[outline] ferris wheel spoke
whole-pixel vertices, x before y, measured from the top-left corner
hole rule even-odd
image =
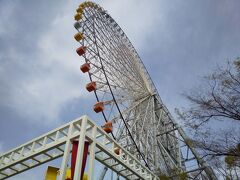
[[[122,68],[120,68],[126,71],[126,73],[127,73],[132,75],[139,83],[143,85],[143,81],[140,79],[140,75],[136,73],[137,72],[133,69],[132,65],[133,67],[132,63],[131,65],[129,65],[129,61],[124,61],[124,59],[129,58],[127,59],[132,59],[131,56],[125,54],[127,53],[124,51],[122,51],[123,48],[117,48],[120,49],[122,50],[120,51],[117,52],[119,57],[119,58],[113,58],[116,59],[116,60],[120,58],[120,59],[122,60],[117,62],[121,63],[122,61],[125,62],[121,64]]]
[[[129,83],[127,86],[127,84],[123,82],[123,78],[119,79],[116,79],[117,78],[121,78],[115,74],[112,73],[107,70],[105,70],[108,75],[109,73],[110,77],[114,77],[116,78],[114,79],[112,79],[110,78],[111,82],[115,84],[117,85],[116,86],[120,87],[120,85],[118,85],[115,83],[119,83],[118,82],[124,85],[121,85],[125,87],[125,89],[128,89],[128,91],[133,92],[135,92],[139,90],[137,89],[133,89],[133,87],[128,85],[130,85]],[[129,79],[129,77],[125,75],[124,76],[127,78],[125,79]],[[119,71],[119,73],[121,73],[123,75],[123,73]],[[132,79],[128,80],[131,81],[131,80]],[[104,59],[103,60],[104,62]],[[140,87],[139,88],[140,90]]]
[[[114,79],[109,78],[111,82],[115,83],[116,84],[111,86],[116,87],[117,87],[127,90],[126,86],[124,89],[121,85],[120,85],[117,83],[119,82]],[[95,73],[94,72],[90,74],[96,77],[97,79],[101,79],[103,78],[99,78],[99,72],[102,73],[102,71],[100,70]],[[106,71],[108,73],[112,75],[112,76],[109,77],[111,77],[115,76],[114,74],[113,76],[110,72]],[[136,88],[135,91],[138,91]],[[91,64],[93,64],[92,62]],[[118,76],[117,78],[119,78]],[[132,91],[134,91],[133,89]]]
[[[132,111],[135,111],[136,107],[137,107],[142,103],[147,100],[148,97],[141,97],[141,98],[134,102],[135,103],[131,105],[127,108],[129,109],[125,109],[124,111],[122,111],[123,116],[124,114],[128,114]],[[112,121],[115,122],[120,119],[120,115],[118,113],[118,115],[114,117]],[[128,119],[129,116],[124,117],[127,119]],[[140,114],[139,115],[140,117]]]
[[[125,46],[126,42],[122,42],[120,41],[123,40],[118,37],[120,36],[113,36],[115,35],[111,32],[113,31],[106,31],[110,33],[112,33],[108,36],[106,37],[117,37],[117,39],[118,41],[114,43],[116,43],[120,44],[122,43],[122,47],[123,46],[126,48],[120,48],[121,53],[124,53],[123,49],[124,51],[124,49],[126,50],[130,50]],[[139,71],[134,70],[137,68],[132,68],[134,60],[132,61],[126,61],[125,63],[129,65],[130,63],[129,69],[130,67],[133,71],[134,72],[136,73],[136,77],[141,77],[141,74],[140,76]],[[127,51],[130,52],[127,57],[128,59],[130,55],[132,57],[133,57],[131,51]],[[136,64],[133,65],[136,67]],[[111,42],[110,38],[109,41],[110,42]]]
[[[143,116],[143,120],[138,120],[138,118],[134,120],[137,120],[130,123],[132,124],[129,124],[130,128],[131,126],[131,131],[138,131],[138,134],[142,134],[142,136],[141,137],[137,136],[134,136],[135,140],[137,140],[139,143],[140,151],[145,154],[147,154],[144,152],[148,152],[151,151],[151,144],[145,143],[150,141],[148,141],[149,139],[149,133],[148,135],[146,130],[147,129],[144,129],[148,126],[145,126],[146,115],[150,115],[147,113],[150,109],[148,108],[150,108],[148,104],[148,107],[147,107],[145,112]],[[150,154],[147,158],[148,158],[148,161],[152,163],[153,156],[152,158]],[[141,124],[140,124],[136,126],[136,124],[143,121],[145,123]],[[144,128],[142,128],[140,132],[139,129],[136,127],[146,127]],[[149,105],[151,101],[151,99],[152,98],[148,99],[148,103]],[[140,117],[140,115],[137,116]],[[145,135],[147,136],[144,136]]]
[[[120,75],[123,75],[127,77],[128,78],[130,77],[128,76],[127,76],[123,73],[117,69],[114,70],[116,70],[120,73],[122,74]],[[91,49],[88,50],[90,51],[96,55],[98,54]],[[102,59],[107,65],[111,64],[109,63],[106,61],[105,60],[105,59],[102,58]],[[110,72],[106,70],[107,73],[110,73]],[[119,81],[119,77],[117,77],[118,79]],[[130,80],[134,82],[134,81],[130,79]],[[114,81],[112,82],[116,82],[118,81]],[[93,64],[92,62],[91,64]],[[95,66],[96,66],[96,65],[95,64]],[[113,74],[111,74],[111,75],[112,75]],[[110,77],[111,77],[111,76],[110,75]]]
[[[135,101],[135,99],[128,98],[127,96],[122,94],[123,93],[120,93],[115,95],[116,99],[117,102],[121,104],[125,102],[128,102]],[[96,91],[99,92],[111,94],[108,90],[106,85],[104,89],[103,87],[97,89]]]
[[[118,71],[118,74],[121,74],[123,77],[120,79],[116,79],[121,77],[120,76],[120,75],[115,74],[117,73],[111,73],[110,71],[106,70],[107,74],[111,75],[115,78],[114,81],[114,82],[118,82],[122,84],[124,84],[122,85],[128,87],[132,90],[130,91],[134,91],[136,90],[132,88],[134,87],[129,86],[131,87],[127,86],[127,83],[122,80],[124,80],[123,76],[124,77],[130,81],[132,81],[132,79],[128,76],[120,71]],[[140,84],[138,88],[140,89],[141,85],[140,87]],[[104,62],[104,59],[103,60]]]
[[[103,37],[111,37],[111,39],[108,39],[106,42],[110,42],[111,43],[111,45],[110,43],[110,47],[115,45],[112,44],[114,43],[112,43],[111,42],[111,40],[115,40],[114,36],[115,38],[114,34],[113,34],[106,36],[106,35]],[[118,48],[121,53],[123,53],[122,48]],[[128,64],[132,61],[127,61],[124,63]],[[139,75],[139,74],[135,77],[142,77],[140,76]],[[114,50],[117,48],[115,47],[112,49]],[[133,70],[134,70],[134,68],[130,68]],[[111,31],[107,31],[105,32],[109,32]],[[103,46],[108,47],[106,45]],[[98,31],[97,28],[96,31]],[[124,68],[127,69],[129,68]],[[137,71],[132,71],[135,72]],[[100,32],[99,34],[101,34]],[[117,43],[119,43],[118,41]],[[129,67],[131,67],[130,65]],[[115,43],[116,45],[116,42]]]
[[[109,82],[109,85],[115,89],[118,89],[120,91],[121,89],[121,91],[126,93],[130,91],[125,87],[122,86],[118,84],[119,85],[111,84]],[[98,81],[95,82],[102,85],[101,86],[101,87],[105,87],[106,86],[107,88],[108,84]],[[138,91],[137,90],[135,94],[138,93],[139,93],[139,94],[143,92]],[[101,89],[100,87],[99,89]]]
[[[125,44],[123,44],[122,43],[121,48],[117,48],[119,49],[118,51],[120,52],[118,52],[122,57],[123,55],[123,60],[126,59],[132,59],[132,62],[131,60],[129,61],[124,61],[124,64],[126,68],[124,69],[128,69],[132,70],[130,72],[133,76],[137,78],[140,83],[141,81],[141,84],[144,84],[141,78],[141,75],[138,73],[140,72],[135,70],[137,69],[132,67],[136,67],[136,64],[133,64],[134,60],[134,58],[131,53],[128,52],[130,51],[126,51],[129,49],[127,49]],[[112,37],[113,35],[111,34],[110,36]],[[120,42],[116,42],[119,43],[120,45]]]
[[[115,71],[123,76],[124,76],[132,82],[135,83],[137,83],[135,80],[130,78],[130,76],[127,76],[127,73],[124,73],[120,70],[118,69],[126,69],[124,68],[118,68],[118,65],[116,68],[114,65],[113,67],[111,63],[105,60],[105,58],[102,58],[106,66],[106,67],[113,68],[114,71],[112,72],[116,72]],[[140,86],[142,89],[142,85],[140,84],[139,84],[139,88]],[[113,62],[115,62],[114,58],[113,57]],[[137,82],[140,83],[139,81]]]

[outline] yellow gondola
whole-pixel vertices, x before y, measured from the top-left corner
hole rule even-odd
[[[78,21],[81,19],[82,15],[83,14],[77,13],[74,17],[75,20]]]
[[[59,173],[59,168],[51,166],[48,166],[45,176],[44,180],[57,180],[57,177]],[[68,168],[66,171],[65,180],[72,180],[71,177],[71,168]],[[88,180],[88,175],[85,173],[84,172],[83,179],[81,180]]]
[[[74,37],[76,41],[79,41],[83,39],[84,37],[82,33],[80,32],[79,32],[75,34]]]

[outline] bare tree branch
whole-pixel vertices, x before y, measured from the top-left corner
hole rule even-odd
[[[189,93],[184,94],[191,104],[189,108],[181,111],[176,108],[176,112],[179,118],[185,123],[186,127],[190,128],[189,131],[194,133],[192,140],[192,144],[197,148],[204,159],[208,159],[208,162],[211,162],[215,170],[226,179],[232,180],[239,179],[240,175],[240,58],[239,58],[232,62],[228,62],[226,68],[218,67],[217,70],[210,75],[204,78],[204,83],[199,87]],[[217,130],[220,122],[221,122],[223,126]],[[229,129],[230,123],[233,126]]]

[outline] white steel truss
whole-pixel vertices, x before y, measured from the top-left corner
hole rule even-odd
[[[79,118],[34,139],[16,148],[5,153],[0,156],[0,179],[5,179],[55,159],[63,156],[60,172],[60,180],[64,180],[67,167],[67,163],[71,152],[71,141],[76,140],[80,141],[77,155],[76,168],[74,169],[81,169],[84,143],[86,141],[90,142],[89,155],[89,159],[88,178],[89,180],[93,179],[94,165],[94,159],[95,159],[114,171],[119,175],[127,179],[143,179],[156,180],[159,178],[149,170],[135,157],[131,154],[99,127],[95,123],[86,116],[83,116]],[[75,170],[74,176],[74,180],[79,180],[81,172]],[[117,148],[119,151],[119,155],[114,152]]]

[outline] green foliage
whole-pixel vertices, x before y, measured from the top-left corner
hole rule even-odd
[[[171,176],[175,178],[173,179],[182,180],[187,180],[188,178],[187,173],[185,172],[181,172],[181,170],[176,168],[177,169],[172,169],[171,171],[173,176]],[[167,176],[167,175],[163,174],[159,176],[160,180],[169,180],[172,179]]]
[[[194,141],[191,139],[185,139],[185,143],[190,146],[193,147],[195,147]]]
[[[187,180],[188,177],[186,172],[183,172],[178,175],[179,179],[180,180]]]
[[[226,156],[225,158],[225,162],[229,167],[233,167],[235,164],[235,157],[231,156]]]
[[[234,62],[234,64],[236,68],[236,69],[240,69],[240,57],[238,57]]]
[[[225,162],[228,166],[228,168],[233,168],[231,167],[237,166],[237,165],[240,161],[240,144],[237,144],[235,148],[230,149],[229,153],[232,154],[236,155],[234,156],[230,155],[226,156],[224,160]]]
[[[226,180],[230,180],[232,179],[228,176],[226,176]]]
[[[159,180],[170,180],[170,179],[167,175],[163,174],[162,175],[161,174],[159,178],[161,179]]]
[[[236,150],[237,148],[237,153],[239,153],[240,155],[240,143],[238,144]]]

